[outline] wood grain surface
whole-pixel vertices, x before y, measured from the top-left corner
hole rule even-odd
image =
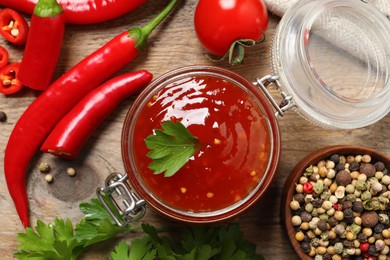
[[[30,164],[27,182],[27,188],[29,196],[31,223],[35,225],[37,218],[50,223],[57,217],[68,218],[76,222],[83,216],[78,207],[79,203],[86,201],[95,196],[95,189],[103,183],[106,176],[113,171],[123,171],[121,156],[121,132],[124,119],[134,97],[122,102],[118,108],[109,116],[88,141],[77,160],[71,161],[56,158],[50,155],[37,152]],[[289,111],[279,121],[282,132],[282,157],[277,175],[267,195],[249,210],[232,221],[239,222],[246,238],[257,244],[257,252],[263,254],[268,259],[297,259],[285,233],[280,217],[280,204],[282,188],[290,171],[298,161],[314,150],[331,145],[350,144],[371,147],[390,157],[390,114],[374,125],[354,130],[328,130],[315,125],[300,116],[294,111]],[[137,58],[118,73],[142,69],[146,69],[153,73],[155,78],[170,70],[187,65],[212,65],[196,38],[193,25],[193,16],[197,0],[183,1],[174,12],[151,36],[147,47]],[[63,48],[55,77],[60,75],[76,63],[119,33],[134,27],[144,25],[162,9],[168,1],[150,1],[134,11],[115,20],[93,25],[67,25]],[[3,160],[0,159],[0,243],[1,259],[12,259],[17,245],[16,234],[23,231],[22,227],[7,189],[3,172]],[[265,42],[247,51],[244,64],[232,67],[225,62],[216,65],[233,70],[251,81],[271,73],[270,64],[270,46],[279,18],[271,14]],[[8,138],[16,122],[23,112],[39,93],[26,88],[18,94],[10,96],[0,95],[0,111],[4,111],[8,117],[6,123],[0,123],[0,157],[3,158]],[[158,226],[171,227],[174,233],[181,225],[160,216],[149,208],[142,221]],[[115,245],[112,241],[94,248],[84,255],[81,259],[104,259]],[[10,51],[10,62],[21,61],[24,48],[16,47],[0,39],[0,44]],[[39,173],[37,167],[42,160],[50,163],[54,177],[53,184],[46,183],[43,174]],[[75,177],[66,176],[65,169],[70,166],[78,171]],[[129,241],[138,234],[125,236]],[[272,95],[278,96],[276,89],[271,89]]]

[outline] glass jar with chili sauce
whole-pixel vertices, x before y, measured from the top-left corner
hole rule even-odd
[[[280,133],[273,109],[259,88],[237,74],[217,67],[191,66],[172,71],[155,80],[137,99],[128,113],[124,125],[122,138],[122,149],[125,168],[132,186],[147,203],[159,212],[171,218],[187,222],[206,223],[218,221],[235,216],[248,208],[265,193],[275,175],[280,155]],[[180,121],[200,142],[199,148],[183,167],[171,177],[164,177],[164,174],[155,174],[148,167],[152,160],[147,157],[148,149],[145,143],[145,138],[153,133],[154,129],[161,129],[161,124],[167,120]]]

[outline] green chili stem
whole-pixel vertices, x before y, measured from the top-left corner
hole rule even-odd
[[[167,16],[172,10],[176,4],[179,0],[171,0],[167,6],[152,20],[146,25],[140,28],[134,28],[130,30],[129,31],[129,35],[135,39],[136,41],[136,48],[139,49],[146,45],[147,39],[152,32]]]
[[[47,17],[54,17],[62,13],[63,11],[62,7],[60,6],[56,0],[39,0],[36,5],[34,9],[34,15],[44,18]]]

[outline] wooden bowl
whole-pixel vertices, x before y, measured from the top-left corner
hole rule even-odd
[[[299,179],[305,171],[310,165],[314,165],[321,160],[328,158],[333,154],[346,155],[362,155],[367,154],[371,156],[373,161],[381,161],[385,164],[387,169],[390,169],[390,158],[372,149],[363,147],[355,146],[340,145],[338,146],[331,146],[320,149],[310,154],[304,158],[297,164],[288,177],[285,183],[283,191],[281,207],[282,221],[284,225],[291,243],[294,249],[300,258],[301,259],[313,259],[302,251],[299,242],[295,238],[295,231],[291,221],[293,215],[289,205],[295,192],[295,184],[299,182]]]

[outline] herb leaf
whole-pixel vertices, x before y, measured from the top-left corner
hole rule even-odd
[[[178,121],[175,123],[171,121],[167,121],[161,124],[163,130],[155,129],[155,133],[147,137],[145,141],[147,148],[151,150],[147,155],[149,158],[153,159],[153,162],[149,164],[149,168],[154,171],[154,174],[159,174],[163,172],[165,177],[173,176],[179,169],[185,165],[190,157],[194,155],[198,147],[199,143],[198,139],[191,134],[182,123]]]

